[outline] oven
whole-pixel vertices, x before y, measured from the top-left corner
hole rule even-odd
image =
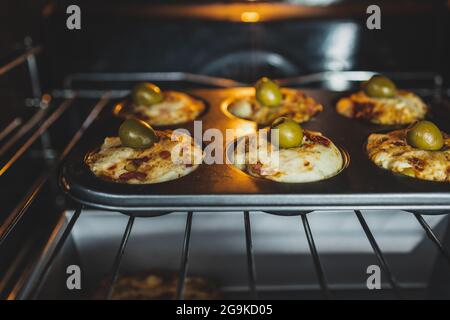
[[[211,180],[200,179],[172,185],[170,194],[160,193],[157,186],[139,197],[126,194],[121,198],[107,193],[87,191],[77,185],[82,179],[67,168],[84,148],[110,130],[116,130],[120,123],[103,121],[115,105],[127,97],[134,84],[144,81],[156,83],[164,89],[185,91],[206,100],[208,113],[220,113],[221,102],[228,93],[251,85],[263,75],[275,79],[283,86],[304,89],[327,100],[325,108],[334,109],[335,98],[358,88],[361,82],[380,72],[385,73],[400,86],[413,90],[432,106],[435,121],[448,130],[450,121],[449,52],[449,3],[445,1],[379,1],[382,17],[381,30],[369,30],[366,25],[368,2],[364,1],[152,1],[77,1],[81,17],[80,29],[68,29],[67,22],[71,1],[48,1],[21,4],[8,0],[2,6],[2,23],[14,27],[0,28],[0,93],[3,103],[0,124],[0,188],[2,196],[0,215],[0,298],[5,299],[111,299],[128,275],[144,275],[142,281],[157,278],[165,294],[154,299],[192,299],[196,278],[206,283],[208,299],[448,299],[450,295],[450,194],[447,183],[431,187],[425,183],[417,195],[370,179],[353,191],[281,196],[278,189],[264,189],[264,194],[239,192],[239,178],[217,175]],[[81,273],[80,287],[70,288],[68,281],[74,269]],[[223,197],[219,190],[232,183],[233,190]],[[336,117],[330,114],[325,124],[332,127]],[[136,199],[146,199],[143,205],[135,205]],[[372,282],[379,271],[379,283]]]

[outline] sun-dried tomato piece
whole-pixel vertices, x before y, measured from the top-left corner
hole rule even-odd
[[[327,147],[330,145],[330,140],[320,135],[318,135],[310,134],[309,132],[305,131],[304,133],[308,139],[312,141],[313,142],[320,144]]]
[[[143,163],[148,161],[151,159],[147,156],[146,156],[139,158],[129,159],[134,166],[138,167]]]
[[[252,171],[258,174],[262,173],[261,172],[262,164],[259,162],[255,163],[257,164],[250,164],[249,166],[251,167]]]
[[[379,113],[374,111],[374,109],[375,105],[371,102],[353,102],[353,116],[354,118],[358,118],[370,120],[376,116]]]
[[[147,177],[147,174],[138,171],[134,171],[132,172],[127,172],[120,175],[119,178],[120,180],[127,181],[132,179],[143,180]]]
[[[163,159],[167,159],[171,157],[171,153],[169,151],[165,150],[163,152],[162,150],[159,154],[159,156]]]
[[[427,163],[423,160],[415,157],[410,157],[412,158],[408,158],[408,162],[417,170],[419,171],[423,171],[426,164]]]

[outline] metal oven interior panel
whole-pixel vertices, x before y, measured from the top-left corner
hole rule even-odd
[[[65,22],[66,12],[62,1],[35,1],[29,11],[13,0],[1,5],[6,28],[2,28],[0,79],[3,107],[0,129],[1,182],[3,199],[0,217],[0,298],[16,299],[33,298],[79,299],[92,297],[104,279],[108,280],[108,290],[103,297],[109,299],[117,276],[156,268],[178,272],[177,299],[182,299],[186,277],[199,274],[218,284],[225,298],[276,298],[299,299],[322,298],[427,298],[450,299],[450,240],[448,210],[437,210],[435,198],[430,198],[419,207],[430,216],[414,212],[362,210],[364,206],[350,206],[352,210],[300,212],[305,206],[290,207],[292,216],[277,216],[257,211],[240,211],[263,208],[238,205],[218,213],[218,207],[165,204],[162,209],[184,209],[164,216],[144,218],[97,210],[74,203],[58,189],[57,169],[73,149],[71,159],[98,145],[106,134],[115,133],[121,121],[113,121],[109,113],[115,98],[122,99],[136,81],[153,81],[165,89],[246,87],[260,76],[291,77],[279,80],[283,86],[326,89],[327,111],[304,127],[320,130],[347,148],[349,141],[338,131],[333,110],[335,99],[344,92],[358,89],[360,81],[368,79],[374,72],[347,70],[412,71],[407,73],[388,74],[401,88],[410,88],[433,105],[433,119],[448,131],[449,101],[447,52],[448,12],[445,0],[432,1],[413,1],[406,12],[397,4],[382,1],[389,13],[381,33],[369,31],[358,24],[363,20],[349,12],[349,16],[315,17],[257,24],[246,24],[164,20],[154,21],[141,10],[142,20],[119,9],[112,17],[113,2],[83,1],[94,7],[94,21],[103,21],[89,27],[92,32],[78,33],[58,28]],[[81,265],[83,291],[68,291],[66,285],[66,267],[72,264]],[[383,290],[367,290],[365,269],[373,263],[382,268]],[[380,129],[338,117],[338,127],[363,126],[358,149],[366,133]],[[216,111],[225,95],[199,91]],[[371,180],[371,186],[390,187],[395,178],[386,173],[387,180]],[[402,185],[412,191],[430,183],[406,180]],[[416,40],[432,50],[411,50],[409,45]],[[160,45],[155,52],[154,41],[147,42],[149,31]],[[118,43],[127,43],[127,50],[112,50]],[[140,212],[150,216],[157,207],[147,207]],[[218,113],[224,127],[231,120]],[[308,91],[321,100],[322,91]],[[222,182],[223,172],[217,172],[217,185]],[[13,55],[4,55],[12,43]],[[185,40],[186,32],[192,41],[172,41],[176,39]],[[54,15],[43,20],[40,14],[49,14]],[[202,212],[187,210],[201,207]]]

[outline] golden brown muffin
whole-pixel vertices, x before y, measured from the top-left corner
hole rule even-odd
[[[427,106],[418,96],[411,92],[399,90],[394,98],[379,98],[369,97],[364,91],[360,91],[351,95],[350,97],[341,98],[336,105],[337,112],[346,117],[366,120],[376,124],[389,125],[397,125],[408,124],[424,118],[427,112]]]

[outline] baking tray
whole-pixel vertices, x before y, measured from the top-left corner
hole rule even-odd
[[[425,181],[395,174],[377,167],[368,158],[364,151],[364,144],[369,133],[393,130],[395,127],[381,126],[340,116],[335,110],[335,104],[338,99],[349,93],[310,89],[304,91],[324,105],[324,111],[303,125],[307,129],[320,131],[337,145],[347,151],[350,156],[348,166],[338,175],[326,180],[309,183],[287,184],[252,177],[231,165],[224,164],[202,165],[194,172],[177,180],[157,184],[143,185],[130,185],[108,182],[100,179],[93,175],[83,161],[86,153],[99,146],[106,135],[116,135],[121,121],[112,115],[113,106],[105,109],[64,163],[60,175],[61,186],[75,200],[93,207],[142,216],[150,216],[179,210],[206,211],[228,211],[259,210],[288,215],[317,210],[354,209],[395,209],[414,210],[426,213],[442,213],[450,208],[450,187],[449,183]],[[252,122],[230,116],[223,112],[223,102],[231,96],[248,92],[251,88],[236,88],[232,89],[205,89],[188,91],[193,95],[201,98],[209,104],[208,112],[199,119],[203,121],[203,129],[216,128],[224,132],[226,128],[243,128],[249,132],[257,129],[257,125]],[[432,103],[432,110],[437,112],[429,116],[445,131],[449,131],[448,113],[438,105]],[[193,123],[180,126],[193,132]]]

